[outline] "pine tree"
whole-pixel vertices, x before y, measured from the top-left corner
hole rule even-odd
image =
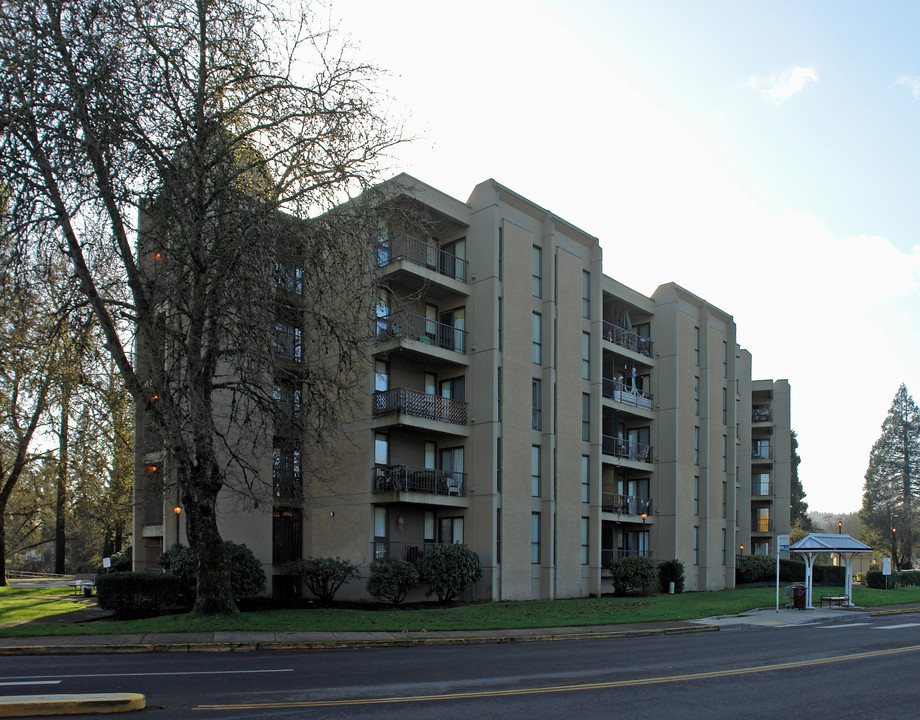
[[[863,506],[860,512],[866,540],[891,549],[892,556],[899,565],[911,561],[917,525],[915,516],[920,490],[920,411],[904,384],[900,385],[882,427],[882,434],[873,445],[865,478]]]
[[[798,443],[796,432],[792,430],[791,439],[792,460],[791,465],[791,477],[790,518],[792,527],[796,528],[806,534],[812,531],[813,527],[811,520],[808,516],[808,504],[805,499],[806,494],[798,474],[798,469],[801,459],[797,451]]]

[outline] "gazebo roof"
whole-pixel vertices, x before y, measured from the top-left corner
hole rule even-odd
[[[826,552],[830,553],[835,552],[862,553],[867,552],[872,552],[872,548],[857,540],[849,535],[829,533],[811,533],[789,547],[790,552],[806,552],[817,553]]]

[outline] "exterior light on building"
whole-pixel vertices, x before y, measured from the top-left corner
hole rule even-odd
[[[182,512],[182,508],[177,505],[173,509],[177,519],[176,528],[176,545],[180,544],[179,543],[180,524],[179,519]]]
[[[838,534],[841,534],[842,532],[842,521],[838,521],[837,525],[838,527]]]

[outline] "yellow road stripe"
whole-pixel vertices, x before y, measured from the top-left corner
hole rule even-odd
[[[515,689],[409,696],[296,702],[208,705],[197,706],[197,710],[239,710],[314,708],[340,706],[349,706],[466,699],[474,699],[606,689],[633,686],[640,686],[744,675],[779,670],[795,669],[813,666],[920,651],[920,644],[907,647],[863,652],[833,657],[786,662],[770,665],[639,679]]]

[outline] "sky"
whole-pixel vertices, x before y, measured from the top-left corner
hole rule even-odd
[[[787,378],[792,386],[792,425],[799,439],[800,475],[810,510],[839,514],[858,510],[870,451],[900,383],[920,400],[920,45],[920,3],[795,2],[562,0],[465,0],[461,3],[408,0],[332,0],[332,15],[356,48],[356,57],[385,69],[379,88],[389,97],[389,111],[413,140],[393,153],[389,175],[404,171],[464,202],[477,183],[492,178],[598,238],[604,250],[604,273],[645,294],[672,280],[734,316],[740,345],[751,351],[755,378]]]

